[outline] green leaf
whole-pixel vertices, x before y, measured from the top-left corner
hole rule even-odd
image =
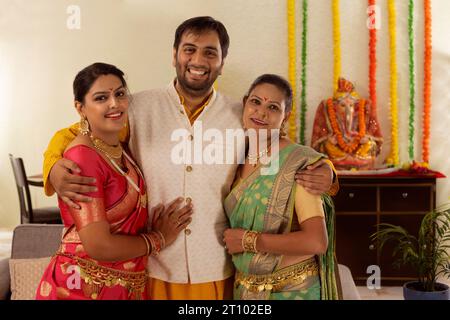
[[[415,269],[418,275],[418,279],[426,290],[434,290],[436,279],[439,275],[450,278],[450,203],[433,210],[423,217],[417,236],[411,234],[402,227],[387,223],[381,223],[377,225],[378,231],[370,235],[370,240],[376,244],[381,252],[387,243],[389,242],[394,245],[392,252],[392,257],[399,257],[393,262],[394,266],[409,265]]]

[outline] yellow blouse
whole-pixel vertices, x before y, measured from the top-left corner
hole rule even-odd
[[[43,173],[44,190],[46,195],[50,196],[54,194],[55,191],[50,183],[48,183],[48,179],[51,169],[56,162],[61,159],[64,152],[66,148],[75,138],[79,133],[79,123],[76,123],[71,126],[67,128],[58,131],[52,138],[44,154]],[[127,124],[121,131],[119,135],[120,141],[127,143],[129,139],[129,127]]]

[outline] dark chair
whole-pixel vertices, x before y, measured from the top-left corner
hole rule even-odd
[[[32,205],[29,187],[31,185],[42,187],[42,184],[31,181],[28,180],[22,158],[16,158],[9,154],[9,155],[13,170],[20,202],[21,224],[28,223],[55,224],[61,224],[60,209],[56,207],[33,208]]]

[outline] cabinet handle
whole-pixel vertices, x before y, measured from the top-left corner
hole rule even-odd
[[[405,193],[402,193],[402,196],[405,200],[408,196],[408,193],[407,192],[403,192]]]
[[[372,244],[370,245],[369,246],[369,250],[374,250],[375,248],[376,247]]]
[[[349,198],[354,198],[355,194],[351,192],[348,194]]]

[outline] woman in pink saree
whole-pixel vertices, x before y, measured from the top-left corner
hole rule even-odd
[[[44,273],[37,290],[36,299],[41,300],[72,299],[147,299],[147,288],[148,279],[146,270],[148,255],[156,255],[166,246],[170,245],[191,220],[192,204],[179,208],[182,199],[175,200],[166,209],[161,205],[154,209],[152,227],[148,226],[147,196],[144,178],[138,167],[119,142],[119,133],[127,123],[128,100],[126,83],[122,72],[114,66],[102,63],[95,63],[79,72],[74,82],[75,106],[81,118],[76,138],[72,141],[63,141],[59,142],[64,151],[64,157],[75,162],[80,170],[79,175],[92,177],[96,180],[90,191],[84,194],[94,199],[89,202],[80,202],[78,209],[67,204],[58,198],[62,219],[65,227],[60,246]]]

